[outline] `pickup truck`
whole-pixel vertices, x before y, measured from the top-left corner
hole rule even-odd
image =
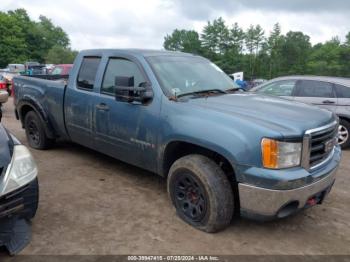
[[[195,55],[177,52],[128,49],[124,50],[111,49],[101,50],[85,50],[78,54],[68,78],[55,81],[23,76],[14,77],[14,93],[15,113],[25,129],[29,145],[36,149],[47,149],[58,139],[67,139],[115,158],[166,177],[169,196],[180,218],[196,228],[208,232],[215,232],[226,228],[237,215],[263,220],[286,217],[304,209],[321,203],[332,187],[341,157],[341,151],[337,143],[338,117],[331,112],[304,104],[262,95],[240,92],[230,78],[218,67],[206,59]]]

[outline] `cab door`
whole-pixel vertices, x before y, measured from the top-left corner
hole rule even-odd
[[[156,103],[154,100],[149,103],[145,104],[134,102],[128,102],[116,101],[115,96],[115,76],[134,77],[134,88],[149,81],[138,62],[129,57],[110,57],[107,62],[104,75],[100,85],[100,93],[96,98],[93,105],[95,126],[95,137],[94,135],[96,149],[107,154],[124,161],[154,171],[156,167],[157,151],[156,153],[157,136],[159,124],[158,120],[160,109],[160,103]]]
[[[335,93],[333,84],[328,82],[312,80],[300,80],[297,82],[297,86],[294,100],[315,105],[324,108],[333,112],[336,112],[337,99]]]

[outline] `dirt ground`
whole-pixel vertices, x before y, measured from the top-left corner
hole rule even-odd
[[[186,254],[196,255],[211,254],[221,255],[238,254],[350,254],[350,150],[344,152],[336,183],[324,204],[307,210],[287,219],[266,223],[261,223],[241,219],[233,223],[227,230],[214,234],[203,233],[182,222],[177,216],[167,196],[165,180],[155,175],[80,146],[69,143],[62,143],[47,151],[39,151],[31,149],[39,167],[40,201],[38,212],[33,221],[33,234],[31,244],[25,248],[21,254],[49,254],[53,255],[90,254],[151,254],[155,255]],[[4,115],[2,123],[23,143],[27,144],[24,131],[14,116],[12,99],[4,105]]]

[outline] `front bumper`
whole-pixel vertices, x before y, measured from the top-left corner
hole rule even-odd
[[[1,197],[0,198],[0,224],[3,219],[10,218],[16,216],[14,217],[20,218],[29,219],[33,218],[36,212],[38,205],[38,197],[39,195],[38,182],[37,178],[28,184],[20,188]]]
[[[29,220],[34,217],[38,206],[38,182],[37,178],[28,184],[10,193],[0,197],[0,246],[5,246],[10,254],[13,255],[17,253],[25,247],[29,243],[31,236],[31,231],[30,229]]]
[[[335,180],[336,168],[326,176],[326,177],[319,181],[309,185],[300,188],[289,190],[272,190],[239,183],[239,189],[241,212],[243,216],[247,217],[260,219],[281,218],[292,214],[299,210],[310,206],[314,200],[316,204],[320,204],[324,198],[329,192]]]
[[[334,183],[336,174],[340,159],[341,154],[340,150],[337,149],[332,159],[320,169],[311,174],[301,168],[299,172],[296,170],[291,170],[289,175],[281,172],[280,177],[294,177],[294,179],[281,180],[280,182],[274,183],[275,188],[271,187],[261,186],[256,184],[244,183],[239,183],[238,185],[241,213],[242,216],[259,220],[268,220],[285,217],[305,208],[307,208],[316,204],[321,204],[326,195],[329,193]],[[307,172],[309,174],[303,178],[302,174]],[[282,185],[282,188],[275,187]]]

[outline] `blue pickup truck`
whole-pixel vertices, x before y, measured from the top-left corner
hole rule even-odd
[[[16,115],[25,129],[29,145],[36,149],[47,149],[58,139],[66,139],[166,177],[169,196],[180,218],[194,227],[207,232],[215,232],[228,226],[236,214],[262,220],[286,217],[308,207],[321,203],[333,185],[342,153],[337,143],[338,118],[331,112],[307,105],[277,98],[238,91],[231,79],[213,63],[199,56],[177,52],[141,50],[128,49],[124,50],[83,50],[77,57],[68,78],[54,81],[25,76],[14,77],[14,91]]]

